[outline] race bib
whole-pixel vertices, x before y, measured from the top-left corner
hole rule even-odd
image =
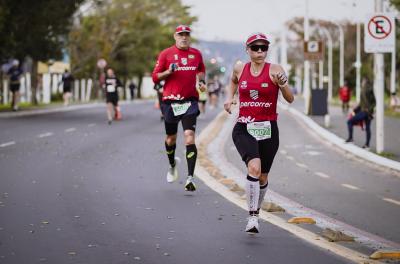
[[[178,116],[186,113],[190,106],[191,106],[191,102],[187,102],[182,104],[178,103],[172,103],[171,105],[173,110],[174,116]]]
[[[115,85],[107,85],[107,92],[111,93],[114,92],[115,92]]]
[[[270,121],[266,121],[262,122],[256,122],[248,123],[247,125],[247,129],[248,133],[254,137],[257,141],[266,139],[271,138],[271,125]]]

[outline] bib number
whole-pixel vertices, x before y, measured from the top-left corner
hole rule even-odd
[[[178,116],[186,113],[190,106],[191,106],[191,102],[187,102],[182,104],[178,103],[172,103],[171,105],[173,110],[174,116]]]
[[[247,125],[247,129],[248,133],[252,136],[258,141],[266,139],[271,138],[271,125],[270,121],[266,121],[262,122],[258,122],[248,123]]]
[[[115,90],[115,85],[107,85],[107,92],[111,93],[114,92],[115,92],[116,88]]]

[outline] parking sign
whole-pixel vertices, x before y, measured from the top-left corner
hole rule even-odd
[[[386,13],[377,13],[370,15],[368,15],[364,25],[364,42],[365,52],[370,53],[389,53],[394,51],[395,45],[395,18],[394,14]]]

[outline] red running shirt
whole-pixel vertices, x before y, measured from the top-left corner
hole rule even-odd
[[[276,121],[278,115],[276,111],[279,88],[271,79],[269,75],[270,63],[265,63],[261,73],[256,77],[251,74],[250,69],[250,63],[247,63],[244,68],[239,80],[238,86],[239,100],[239,111],[238,122],[245,123],[264,121]]]
[[[164,50],[160,53],[156,64],[152,74],[152,78],[155,83],[161,81],[157,78],[157,74],[162,72],[168,69],[170,64],[175,63],[179,67],[172,74],[165,79],[163,94],[163,101],[168,100],[183,100],[191,98],[198,99],[199,96],[196,87],[196,75],[201,72],[205,73],[205,68],[202,56],[199,50],[190,47],[188,50],[183,50],[179,49],[174,45]]]

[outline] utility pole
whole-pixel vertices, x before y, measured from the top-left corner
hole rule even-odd
[[[376,149],[377,153],[382,153],[384,149],[384,60],[383,53],[374,53],[374,72],[375,76],[374,81],[374,89],[376,100]],[[377,13],[382,12],[383,7],[382,0],[375,0],[375,12]]]
[[[308,60],[304,60],[304,76],[303,95],[305,103],[305,109],[304,111],[306,115],[310,114],[310,99],[311,95],[310,86],[310,63]],[[305,7],[304,28],[304,41],[307,42],[309,41],[309,12],[309,0],[305,0]]]

